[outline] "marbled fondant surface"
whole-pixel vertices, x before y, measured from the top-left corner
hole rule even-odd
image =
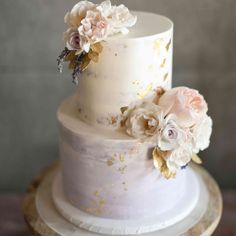
[[[159,213],[164,212],[173,207],[186,193],[186,184],[185,171],[181,169],[174,180],[167,180],[163,178],[158,170],[154,168],[151,156],[150,149],[155,145],[149,142],[140,142],[116,131],[101,131],[100,129],[88,125],[78,119],[78,113],[74,96],[63,102],[58,111],[58,115],[60,135],[60,155],[62,163],[63,184],[65,193],[73,205],[86,212],[102,217],[118,219],[124,219],[146,217]]]
[[[135,26],[130,29],[130,33],[125,36],[115,36],[103,43],[103,50],[99,57],[98,63],[91,63],[80,77],[77,92],[77,102],[80,113],[79,115],[84,121],[93,125],[111,127],[115,125],[121,107],[128,106],[130,103],[143,98],[152,94],[157,86],[161,86],[167,89],[171,88],[172,74],[172,49],[173,25],[171,21],[166,17],[150,13],[138,12],[132,13],[137,16],[138,20]]]

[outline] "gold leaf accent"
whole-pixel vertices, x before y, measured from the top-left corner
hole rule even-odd
[[[176,175],[176,173],[170,171],[167,166],[165,158],[166,154],[166,152],[159,150],[161,149],[155,148],[154,149],[152,154],[153,156],[153,161],[155,168],[159,169],[162,175],[167,179],[174,178]]]
[[[160,66],[162,68],[165,66],[166,60],[165,58]]]
[[[166,46],[166,50],[168,51],[170,47],[172,40],[171,42],[171,38]]]
[[[91,46],[91,50],[99,54],[100,53],[101,53],[103,49],[103,45],[102,47],[101,43],[96,43],[92,45]]]
[[[194,154],[193,153],[192,160],[192,161],[198,164],[202,164],[202,160],[201,159],[198,155]]]

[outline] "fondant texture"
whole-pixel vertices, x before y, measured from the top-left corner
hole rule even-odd
[[[103,50],[100,54],[98,63],[91,62],[86,70],[80,76],[77,89],[77,103],[81,119],[90,124],[98,126],[116,127],[117,116],[119,115],[121,107],[128,106],[130,103],[153,94],[156,87],[161,86],[166,89],[171,88],[172,74],[172,56],[173,34],[173,23],[166,17],[150,13],[140,12],[133,12],[133,15],[136,15],[138,20],[127,35],[116,35],[108,39],[102,43]]]
[[[76,97],[72,97],[63,102],[58,111],[58,116],[60,136],[60,154],[62,165],[63,184],[65,193],[72,204],[83,211],[102,217],[117,219],[133,219],[143,217],[147,217],[164,212],[173,207],[186,193],[186,180],[184,169],[178,172],[176,178],[167,181],[154,166],[150,151],[154,144],[150,142],[141,142],[128,136],[124,133],[110,130],[104,131],[86,124],[78,119],[77,107],[75,101]]]

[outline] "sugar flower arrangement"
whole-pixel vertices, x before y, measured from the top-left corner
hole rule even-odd
[[[58,68],[61,73],[62,71],[62,65],[64,61],[69,61],[69,68],[73,70],[72,76],[75,83],[78,83],[77,79],[81,72],[85,70],[91,61],[98,62],[98,58],[103,48],[101,42],[118,33],[126,34],[129,32],[128,28],[133,26],[136,22],[137,18],[130,13],[127,7],[123,5],[116,6],[112,6],[110,1],[106,0],[100,4],[95,4],[88,1],[83,1],[79,2],[73,7],[71,11],[66,14],[64,20],[68,27],[67,31],[64,34],[64,38],[66,45],[65,49],[61,53],[58,59]]]
[[[207,104],[202,95],[196,90],[185,87],[178,87],[165,91],[159,87],[155,97],[151,99],[142,100],[130,105],[129,107],[122,108],[123,116],[124,116],[123,125],[129,135],[142,140],[150,140],[154,141],[156,145],[152,152],[154,165],[162,174],[167,179],[174,177],[178,169],[183,168],[192,160],[200,164],[201,162],[200,158],[196,155],[200,150],[206,149],[209,145],[209,141],[212,130],[212,120],[207,114],[208,109]]]

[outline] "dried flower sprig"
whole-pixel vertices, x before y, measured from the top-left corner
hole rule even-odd
[[[103,48],[101,44],[102,43],[96,43],[91,46],[89,52],[87,53],[84,51],[78,54],[76,50],[70,50],[66,48],[62,51],[57,60],[58,64],[58,69],[61,73],[63,69],[63,65],[64,61],[69,63],[68,68],[73,70],[72,74],[73,82],[78,85],[78,79],[77,79],[82,72],[86,69],[91,61],[96,62],[94,63],[98,62],[99,54],[102,52]]]

